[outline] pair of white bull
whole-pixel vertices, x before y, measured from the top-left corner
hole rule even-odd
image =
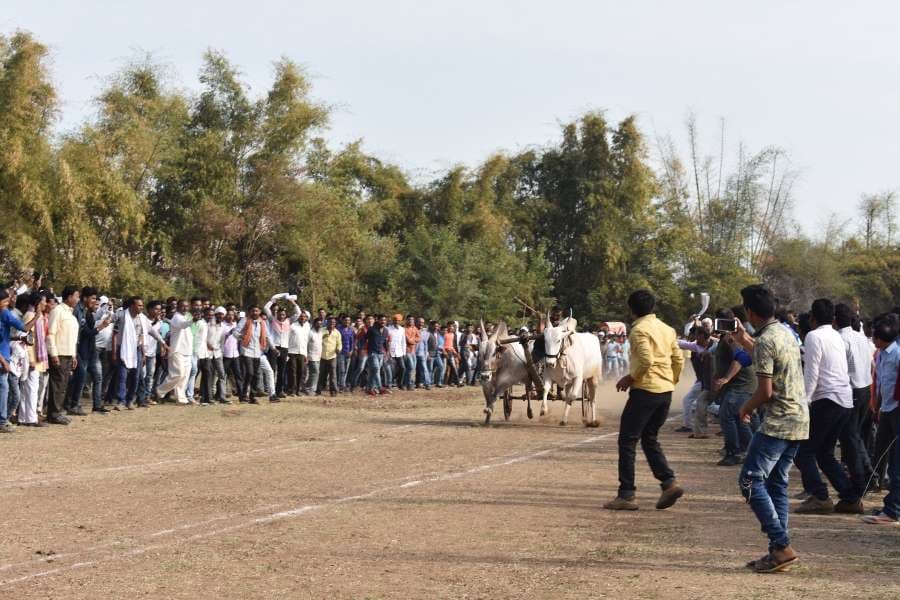
[[[589,427],[599,426],[596,418],[595,395],[602,378],[603,358],[602,351],[598,338],[592,334],[575,332],[577,321],[570,317],[562,320],[557,327],[547,326],[543,333],[546,357],[542,374],[543,385],[540,415],[548,414],[548,395],[553,384],[557,384],[562,391],[565,407],[561,425],[567,424],[572,401],[583,398],[587,406],[585,425]],[[493,406],[498,396],[503,394],[514,385],[530,383],[526,366],[524,349],[520,343],[504,345],[499,344],[508,335],[506,323],[501,322],[493,334],[480,343],[480,353],[483,360],[482,383],[486,404],[484,411],[488,423],[493,412]],[[531,418],[530,396],[528,402],[528,414]]]

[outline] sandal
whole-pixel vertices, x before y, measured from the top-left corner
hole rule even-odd
[[[757,563],[761,562],[769,558],[771,554],[766,554],[758,559],[749,561],[745,565],[746,568],[753,570],[755,569]]]
[[[788,570],[799,561],[799,557],[795,556],[779,563],[772,555],[769,555],[757,561],[756,561],[753,567],[754,572],[762,574],[782,572]]]

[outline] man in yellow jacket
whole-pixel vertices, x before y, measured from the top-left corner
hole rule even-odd
[[[319,380],[317,395],[321,395],[328,386],[331,397],[335,396],[337,392],[337,363],[336,358],[342,347],[342,340],[340,332],[336,328],[336,320],[333,316],[329,316],[327,320],[327,329],[322,336],[322,352],[320,361]]]
[[[637,290],[628,299],[628,306],[635,319],[629,336],[630,350],[630,373],[619,380],[616,387],[620,391],[631,390],[621,417],[618,445],[619,456],[618,471],[620,484],[617,497],[603,506],[611,510],[637,510],[638,506],[634,499],[635,491],[634,477],[636,446],[639,439],[652,473],[661,483],[662,493],[656,505],[657,510],[669,508],[683,495],[683,490],[678,484],[658,441],[658,432],[667,419],[674,389],[678,382],[684,363],[684,357],[678,345],[675,331],[655,316],[655,297],[648,290]]]

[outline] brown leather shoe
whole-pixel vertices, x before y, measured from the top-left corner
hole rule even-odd
[[[683,497],[684,491],[678,484],[677,481],[673,481],[666,489],[664,489],[656,505],[656,509],[661,510],[669,508],[675,504],[679,498]]]
[[[819,499],[814,496],[811,496],[794,509],[795,514],[818,514],[822,515],[827,514],[832,514],[834,511],[834,504],[831,499],[827,498],[823,500]]]
[[[632,511],[637,510],[640,508],[633,499],[628,499],[617,497],[614,499],[604,504],[603,507],[608,510],[623,510]]]

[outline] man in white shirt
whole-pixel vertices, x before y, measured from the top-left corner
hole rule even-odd
[[[138,399],[139,406],[149,406],[156,378],[157,364],[157,357],[162,354],[159,350],[169,348],[164,344],[160,344],[158,340],[164,338],[163,322],[161,318],[162,314],[162,302],[157,300],[149,303],[147,308],[149,327],[157,333],[158,337],[151,335],[144,336],[143,357],[144,355],[141,378],[141,384],[139,388]]]
[[[322,347],[324,330],[322,328],[322,320],[318,317],[315,318],[312,327],[308,334],[307,371],[307,382],[303,394],[308,395],[315,393],[318,385],[319,377],[319,369],[322,352]]]
[[[213,319],[213,307],[201,308],[201,318],[198,320],[196,333],[199,343],[195,343],[195,352],[197,359],[197,370],[201,377],[200,388],[201,406],[206,406],[210,405],[215,390],[213,384],[212,363],[209,342],[209,328],[210,324]]]
[[[310,325],[308,321],[309,315],[308,311],[302,311],[297,321],[292,323],[289,331],[288,354],[289,358],[288,367],[288,388],[291,395],[299,395],[304,389],[306,381],[306,369],[309,340]]]
[[[853,401],[845,343],[840,334],[833,328],[834,306],[830,300],[822,298],[812,302],[810,322],[812,329],[805,337],[804,379],[809,406],[810,420],[809,438],[801,443],[795,462],[801,473],[804,488],[811,496],[794,511],[800,514],[828,514],[832,512],[859,514],[863,512],[861,496],[849,479],[834,452],[837,441],[850,420],[853,410]],[[820,468],[839,495],[840,501],[835,505],[829,497],[827,485],[821,479]]]
[[[844,342],[847,354],[848,366],[853,402],[853,407],[851,417],[840,438],[841,452],[858,493],[862,496],[873,470],[865,442],[868,438],[872,426],[869,405],[871,393],[874,353],[871,348],[869,339],[859,330],[854,329],[853,325],[861,329],[859,321],[849,304],[836,304],[834,325]]]
[[[213,315],[212,319],[208,322],[207,347],[209,351],[210,369],[210,395],[223,404],[230,404],[226,397],[227,383],[222,346],[223,328],[223,320],[227,312],[225,308],[221,306],[210,310]]]
[[[154,330],[143,312],[144,306],[141,296],[135,296],[126,300],[124,307],[116,316],[112,343],[113,359],[118,368],[117,382],[118,388],[116,396],[118,401],[116,410],[124,409],[131,410],[140,382],[144,356],[145,338],[152,337],[159,343],[165,344],[158,332]]]
[[[113,378],[113,367],[110,350],[112,341],[113,327],[109,326],[99,331],[95,338],[95,343],[98,357],[100,361],[102,382],[101,387],[102,403],[107,404],[112,404],[116,386],[111,385]],[[95,324],[105,319],[111,322],[113,316],[110,310],[110,302],[108,296],[101,296],[99,300],[99,307],[94,313]]]
[[[389,338],[389,350],[391,359],[387,364],[388,381],[384,382],[384,386],[388,388],[395,384],[398,389],[402,389],[403,376],[404,372],[404,360],[406,356],[406,340],[405,331],[402,325],[403,316],[398,313],[392,316],[392,324],[387,327]]]
[[[270,346],[269,359],[275,371],[275,383],[276,393],[279,398],[283,398],[287,396],[288,381],[289,339],[291,325],[298,320],[302,310],[296,303],[296,297],[286,293],[274,295],[264,306],[264,312],[268,319],[270,335]],[[273,315],[272,306],[279,300],[283,300],[292,304],[292,313],[289,317],[287,312],[283,307],[277,307]]]
[[[170,327],[170,337],[168,357],[168,376],[157,388],[157,394],[161,397],[172,391],[176,394],[177,403],[183,405],[191,404],[192,402],[188,400],[185,392],[190,374],[192,357],[194,353],[193,335],[191,331],[192,320],[188,315],[190,304],[184,300],[178,300],[177,309],[171,319],[166,320]]]
[[[226,309],[225,317],[221,327],[222,352],[224,365],[226,376],[230,374],[234,381],[234,389],[236,397],[240,400],[244,397],[243,390],[243,378],[240,361],[239,344],[237,339],[232,334],[237,324],[237,316],[235,307],[230,307]]]

